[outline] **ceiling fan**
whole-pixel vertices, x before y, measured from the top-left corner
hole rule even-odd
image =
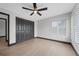
[[[35,3],[33,3],[33,9],[27,8],[26,7],[22,7],[23,9],[33,11],[30,15],[34,15],[32,14],[36,13],[41,16],[43,14],[39,13],[39,11],[43,11],[47,10],[47,7],[39,9],[37,8],[37,4]]]

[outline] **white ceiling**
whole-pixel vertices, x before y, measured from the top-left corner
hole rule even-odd
[[[48,7],[48,10],[46,11],[41,11],[39,12],[43,15],[41,16],[37,15],[39,14],[34,14],[31,16],[30,17],[30,13],[33,13],[31,11],[22,9],[23,5],[24,6],[28,8],[32,8],[31,9],[33,8],[32,3],[7,3],[9,4],[2,3],[4,4],[0,4],[0,8],[6,9],[14,13],[15,15],[16,16],[30,20],[35,21],[36,20],[40,20],[46,18],[51,17],[62,14],[66,13],[71,12],[75,4],[73,3],[39,3],[37,4],[38,8]]]

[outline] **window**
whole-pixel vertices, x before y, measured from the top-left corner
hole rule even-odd
[[[55,34],[65,35],[66,33],[66,20],[55,20],[53,21],[52,22],[52,32]]]

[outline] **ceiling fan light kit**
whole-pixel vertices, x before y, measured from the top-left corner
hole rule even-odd
[[[35,15],[37,12],[38,11],[34,11]]]
[[[47,7],[43,8],[37,9],[37,4],[35,3],[33,3],[33,9],[27,8],[26,7],[22,7],[23,9],[33,11],[30,15],[33,15],[35,13],[36,15],[36,13],[41,16],[42,14],[39,13],[39,11],[43,11],[47,10]]]

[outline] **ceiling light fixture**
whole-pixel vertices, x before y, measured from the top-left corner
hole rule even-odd
[[[41,15],[40,11],[43,11],[47,10],[47,7],[42,8],[38,9],[37,7],[37,3],[33,3],[33,9],[28,8],[24,7],[21,8],[28,10],[33,11],[30,15],[33,15],[34,13],[40,15],[41,17],[42,13]]]
[[[34,11],[35,15],[37,12],[38,11]]]

